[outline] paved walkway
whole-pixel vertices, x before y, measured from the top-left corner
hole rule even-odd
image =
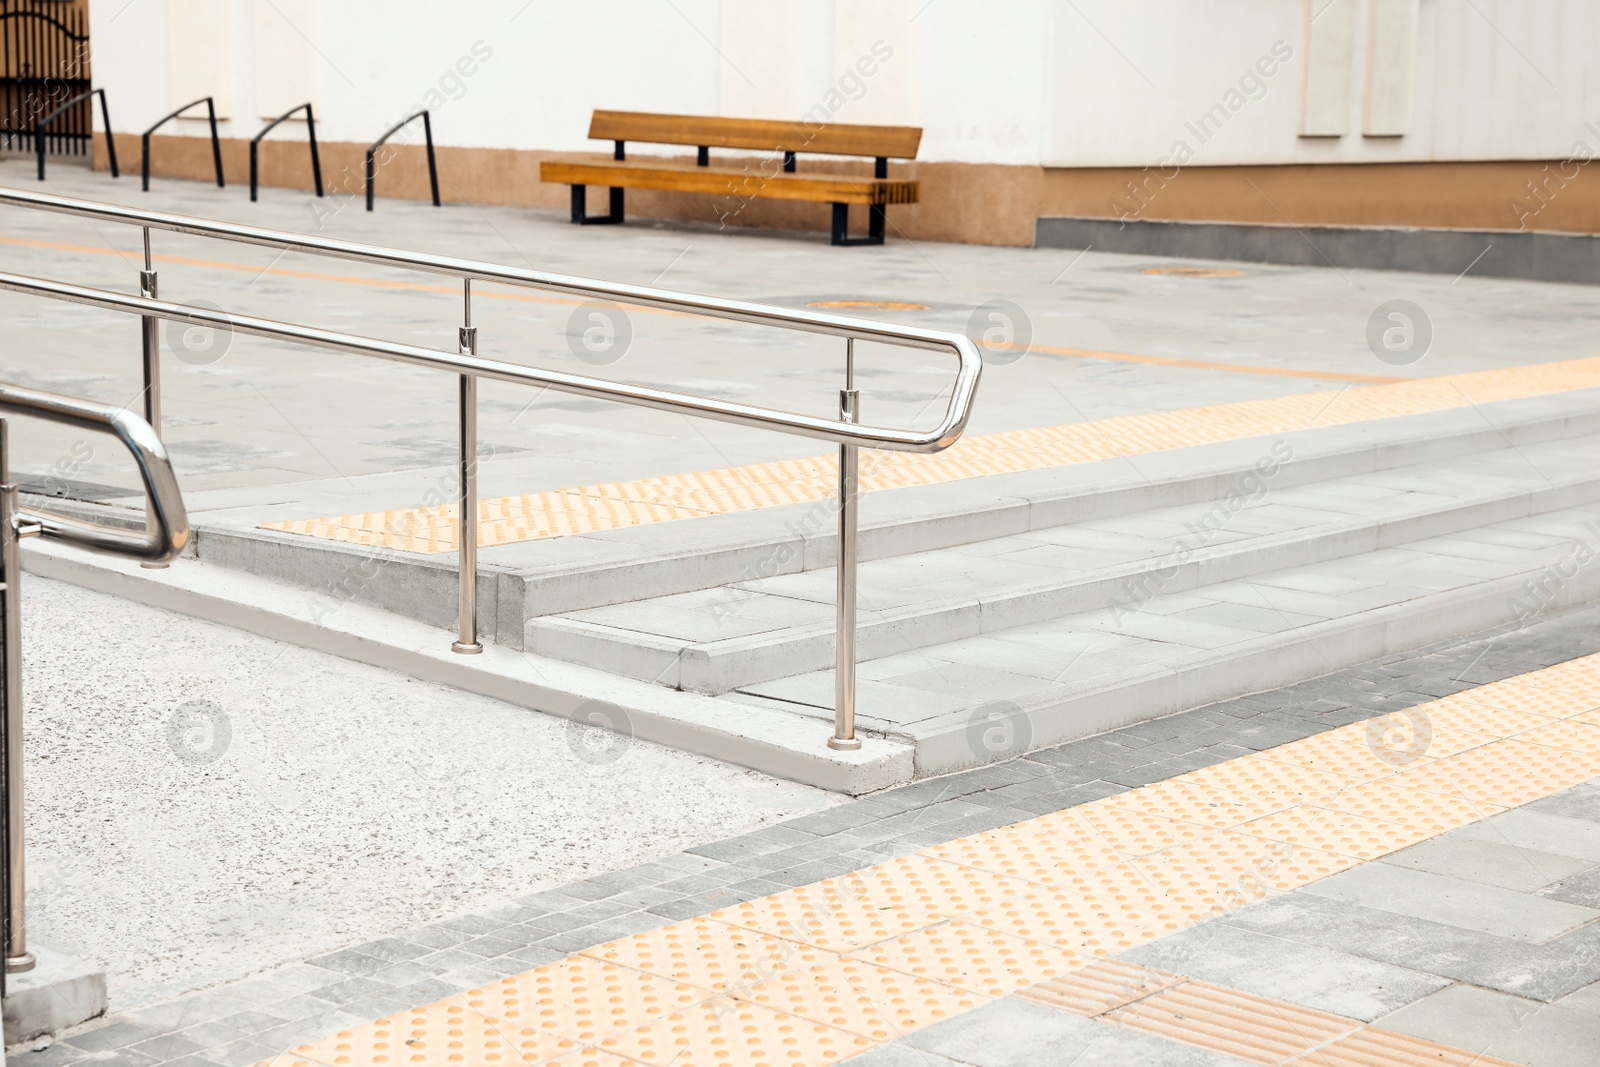
[[[1592,1064],[1600,1044],[1600,896],[1600,660],[1588,654],[1600,609],[1586,609],[1094,737],[989,768],[900,788],[676,855],[475,911],[109,1019],[68,1035],[20,1064],[468,1063],[661,1064],[825,1063],[1018,1065],[1051,1062],[1130,1064]]]
[[[1600,312],[1600,292],[1588,287],[1421,275],[1256,266],[1175,274],[1164,259],[896,242],[880,248],[833,249],[804,234],[732,233],[646,222],[613,229],[571,227],[556,213],[382,201],[376,210],[269,189],[253,206],[238,189],[159,180],[147,195],[132,182],[61,165],[37,184],[25,159],[0,160],[0,183],[366,241],[796,306],[873,303],[846,311],[981,335],[999,326],[991,301],[1008,301],[1013,341],[1028,337],[1027,354],[988,366],[970,434],[1003,443],[1003,435],[1224,405],[1297,403],[1392,382],[1591,359]],[[454,387],[446,375],[239,337],[216,338],[165,330],[164,429],[195,512],[205,522],[250,526],[414,508],[447,476],[454,452]],[[574,326],[577,299],[480,285],[474,311],[484,355],[826,415],[835,411],[844,355],[838,341],[636,309],[626,315],[633,339],[616,362],[597,367],[576,355],[587,322]],[[482,394],[483,496],[506,500],[806,459],[819,451],[805,440],[485,382]],[[155,242],[162,296],[454,349],[460,294],[437,278],[159,233]],[[14,342],[0,358],[0,374],[11,380],[129,404],[138,394],[138,324],[126,317],[0,294]],[[0,267],[131,292],[139,264],[137,231],[8,208],[0,241]],[[941,405],[952,369],[939,356],[862,344],[858,357],[864,416],[889,423],[926,424]],[[73,434],[40,429],[17,443],[19,468],[118,500],[133,484],[111,449],[83,451]],[[1428,319],[1428,345],[1378,359],[1368,335],[1375,312],[1394,299],[1412,300]]]

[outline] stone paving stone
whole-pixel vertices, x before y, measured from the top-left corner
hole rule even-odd
[[[1447,978],[1327,949],[1293,942],[1213,922],[1163,938],[1122,954],[1122,959],[1322,1011],[1369,1022],[1451,984]]]
[[[1600,866],[1593,866],[1580,874],[1563,880],[1540,891],[1541,896],[1587,907],[1600,909]]]
[[[86,1052],[97,1053],[122,1049],[159,1036],[157,1031],[129,1022],[112,1022],[107,1025],[76,1034],[64,1039],[67,1043]]]
[[[1384,1018],[1382,1027],[1537,1067],[1593,1067],[1600,1044],[1600,1018],[1588,1013],[1515,997],[1504,993],[1456,984]]]
[[[1097,1067],[1239,1067],[1244,1061],[1012,998],[1005,998],[910,1034],[899,1040],[917,1050],[930,1052],[973,1067],[1036,1067],[1040,1065],[1080,1063]]]
[[[1462,879],[1379,863],[1369,863],[1331,876],[1304,888],[1306,893],[1342,900],[1374,909],[1541,944],[1600,917],[1600,911]]]
[[[1381,858],[1379,862],[1431,873],[1456,877],[1523,893],[1532,893],[1597,866],[1591,862],[1452,832]],[[1554,893],[1554,899],[1569,899]],[[1582,900],[1568,902],[1582,904]]]
[[[1541,811],[1516,809],[1502,813],[1495,818],[1463,827],[1460,832],[1466,835],[1600,863],[1600,823],[1553,815]]]
[[[131,1046],[132,1051],[151,1056],[159,1062],[171,1060],[205,1051],[205,1046],[181,1035],[168,1033],[159,1035]]]
[[[1557,1002],[1558,1006],[1566,1009],[1584,1012],[1600,1018],[1600,981],[1578,990]]]

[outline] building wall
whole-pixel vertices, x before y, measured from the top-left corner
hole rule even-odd
[[[891,236],[1028,244],[1038,215],[1600,230],[1600,185],[1581,162],[1600,151],[1600,65],[1584,62],[1600,37],[1600,5],[1588,0],[740,0],[473,1],[449,6],[416,0],[91,0],[95,80],[111,93],[113,122],[137,160],[136,133],[176,106],[207,92],[217,97],[231,171],[243,168],[244,145],[270,117],[302,101],[314,103],[329,189],[360,192],[360,151],[383,130],[418,106],[432,109],[445,198],[563,209],[567,190],[537,182],[538,161],[549,153],[598,150],[585,136],[593,108],[921,125],[925,132],[918,161],[893,167],[922,181],[922,203],[890,212]],[[629,213],[825,229],[827,206],[758,201],[731,210],[706,198],[630,192]],[[152,153],[154,174],[205,177],[204,122],[197,116],[167,124]],[[425,196],[419,157],[404,147],[379,182],[384,195]],[[274,144],[265,155],[266,183],[306,186],[305,151]],[[858,162],[801,159],[803,168],[859,170]],[[274,143],[304,138],[298,117],[272,133]],[[631,145],[630,155],[681,150]]]

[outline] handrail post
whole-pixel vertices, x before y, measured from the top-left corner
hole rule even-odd
[[[0,418],[0,578],[3,582],[3,605],[0,609],[0,654],[3,658],[3,727],[0,732],[4,750],[5,930],[4,969],[8,974],[32,970],[36,959],[26,950],[24,826],[23,819],[23,746],[20,575],[19,531],[16,525],[17,488],[11,483],[9,468],[8,420]]]
[[[213,153],[216,180],[219,188],[225,188],[223,165],[213,98],[208,96],[206,100]]]
[[[431,191],[433,206],[437,207],[441,206],[436,167],[435,154],[429,112],[425,109],[422,113]]]
[[[160,437],[161,429],[160,320],[149,314],[141,317],[142,350],[143,402],[144,419]],[[139,275],[140,293],[146,299],[157,299],[158,278],[153,263],[150,227],[143,228],[144,266]],[[163,569],[169,566],[164,562],[143,561],[140,566],[151,569]],[[147,529],[154,524],[153,505],[147,505]]]
[[[839,448],[839,495],[836,609],[836,685],[835,734],[828,742],[829,747],[838,750],[858,750],[862,743],[855,735],[855,717],[857,644],[857,553],[858,445],[840,443]],[[859,392],[854,386],[854,338],[847,338],[846,388],[840,391],[840,422],[859,423]]]
[[[462,654],[480,654],[483,648],[477,637],[475,613],[475,592],[478,533],[476,376],[469,373],[459,374],[458,551],[458,623],[459,639],[452,644],[452,651]],[[464,324],[459,331],[459,353],[465,355],[477,355],[477,333],[471,322],[471,278],[463,278]]]

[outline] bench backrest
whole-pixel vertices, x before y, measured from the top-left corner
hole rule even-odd
[[[796,153],[800,152],[885,158],[915,159],[922,131],[914,127],[836,124],[832,123],[814,125],[801,121],[796,122],[595,110],[588,137],[596,139]]]

